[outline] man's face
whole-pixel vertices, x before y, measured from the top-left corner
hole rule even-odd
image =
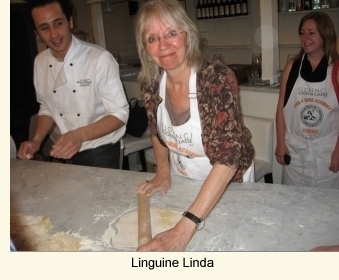
[[[68,23],[68,21],[59,4],[60,3],[52,3],[42,7],[37,7],[32,10],[32,16],[35,24],[36,30],[36,34],[42,41],[45,44],[50,48],[55,56],[59,61],[63,61],[66,54],[71,44],[71,30],[73,27],[73,22],[72,17]]]

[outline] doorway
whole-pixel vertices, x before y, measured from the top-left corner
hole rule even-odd
[[[38,112],[39,108],[39,105],[36,99],[35,91],[33,81],[33,69],[34,59],[38,52],[36,40],[34,32],[26,16],[26,3],[11,3],[10,6],[10,133],[18,149],[21,142],[28,140],[29,134],[29,129],[30,117]]]

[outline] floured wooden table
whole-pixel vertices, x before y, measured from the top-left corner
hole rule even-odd
[[[140,181],[151,178],[154,174],[138,172],[106,169],[35,161],[10,160],[10,211],[12,215],[18,214],[35,217],[44,217],[50,220],[52,227],[45,232],[50,238],[64,234],[75,242],[79,239],[79,245],[70,250],[89,251],[134,251],[136,248],[115,246],[113,241],[118,231],[118,223],[124,215],[137,210],[137,197],[135,193],[136,186]],[[339,189],[321,189],[257,183],[247,183],[237,184],[233,183],[228,188],[222,198],[206,220],[205,227],[196,233],[186,250],[191,251],[308,251],[316,246],[339,244]],[[165,196],[157,194],[150,198],[150,207],[182,213],[187,209],[198,193],[202,182],[174,176],[172,187]],[[53,244],[48,250],[58,250],[59,245]]]

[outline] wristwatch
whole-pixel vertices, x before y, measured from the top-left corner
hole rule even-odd
[[[201,230],[204,227],[205,221],[199,218],[193,214],[187,211],[186,210],[183,214],[183,216],[187,217],[189,219],[195,223],[196,223],[196,228],[197,230]]]

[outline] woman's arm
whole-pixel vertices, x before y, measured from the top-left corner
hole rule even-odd
[[[339,136],[338,136],[335,148],[332,154],[331,159],[331,163],[329,169],[331,171],[335,173],[337,173],[339,170]]]
[[[188,209],[189,212],[202,219],[206,218],[212,210],[222,195],[234,175],[236,170],[226,166],[216,163],[208,176],[194,201]],[[182,217],[175,227],[159,234],[153,238],[150,242],[139,247],[137,251],[184,251],[196,231],[196,224],[186,217]]]
[[[142,182],[137,188],[136,193],[140,193],[142,194],[147,193],[148,197],[159,191],[161,194],[165,194],[171,186],[171,177],[170,170],[169,157],[168,148],[162,145],[159,140],[157,136],[152,136],[151,139],[156,161],[157,169],[156,175],[151,181],[147,182]]]
[[[276,153],[275,153],[277,161],[282,165],[285,165],[284,160],[284,155],[289,153],[287,146],[285,144],[285,129],[286,129],[283,111],[284,107],[285,94],[288,77],[292,67],[293,63],[293,61],[289,61],[286,65],[282,74],[279,96],[276,113],[276,122],[277,138],[277,142]]]

